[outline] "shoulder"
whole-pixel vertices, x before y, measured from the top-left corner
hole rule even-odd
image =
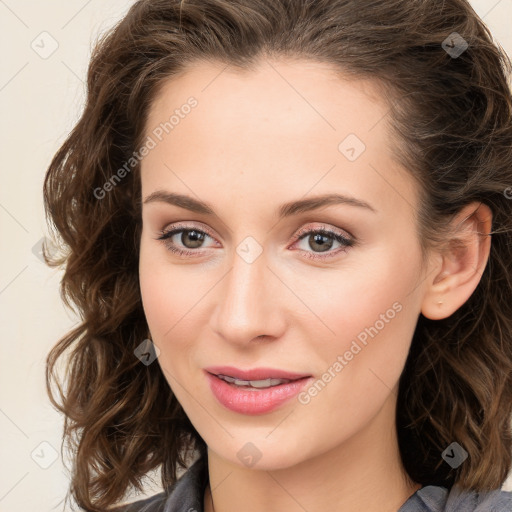
[[[512,512],[512,493],[500,490],[496,490],[483,492],[469,491],[465,491],[457,489],[452,489],[447,498],[446,512],[455,512],[459,510],[463,511],[467,509],[470,512]]]
[[[474,491],[461,489],[456,486],[449,489],[443,487],[430,485],[422,488],[415,492],[399,510],[398,512],[512,512],[512,492],[508,492],[500,490],[484,491]]]
[[[208,469],[206,459],[198,459],[183,475],[166,490],[154,496],[115,508],[110,512],[189,512],[192,510],[199,512],[203,512],[203,503],[204,493],[208,480]]]

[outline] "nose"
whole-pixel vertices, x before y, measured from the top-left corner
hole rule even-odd
[[[264,252],[255,260],[250,263],[236,253],[233,258],[233,265],[219,284],[217,293],[218,299],[212,319],[212,326],[218,336],[233,344],[244,345],[257,338],[264,336],[274,338],[281,336],[285,328],[286,315],[282,305],[285,301],[289,302],[291,298],[286,295],[287,290],[276,274],[268,265]]]

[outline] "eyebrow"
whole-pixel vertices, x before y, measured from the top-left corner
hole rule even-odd
[[[281,205],[278,210],[279,219],[337,204],[343,204],[362,208],[377,213],[377,210],[365,201],[352,197],[344,195],[331,193],[303,199],[288,202]],[[215,214],[213,207],[207,203],[193,198],[189,196],[170,192],[162,190],[157,190],[145,198],[144,204],[155,202],[162,202],[183,208],[199,214],[211,215]]]

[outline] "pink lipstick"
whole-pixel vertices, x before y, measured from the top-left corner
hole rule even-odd
[[[208,379],[211,391],[218,401],[225,407],[235,412],[250,415],[254,415],[266,413],[273,411],[298,394],[312,379],[312,375],[294,373],[282,370],[269,368],[259,368],[244,370],[227,366],[205,367],[205,373]]]

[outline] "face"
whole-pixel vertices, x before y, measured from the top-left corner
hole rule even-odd
[[[252,443],[261,455],[260,468],[284,468],[335,448],[366,429],[387,404],[392,404],[421,307],[423,269],[415,215],[419,199],[413,179],[393,161],[393,145],[386,126],[388,107],[370,82],[345,80],[326,65],[304,61],[264,61],[256,70],[240,73],[215,63],[196,64],[167,82],[152,105],[146,128],[150,149],[141,164],[143,220],[139,271],[143,304],[152,339],[159,350],[158,361],[171,388],[190,419],[211,450],[235,464],[241,465],[240,451]],[[309,377],[264,391],[223,383],[204,369],[226,365],[242,370],[269,368]],[[324,196],[338,197],[329,201],[309,201]],[[164,124],[175,111],[172,127]]]

